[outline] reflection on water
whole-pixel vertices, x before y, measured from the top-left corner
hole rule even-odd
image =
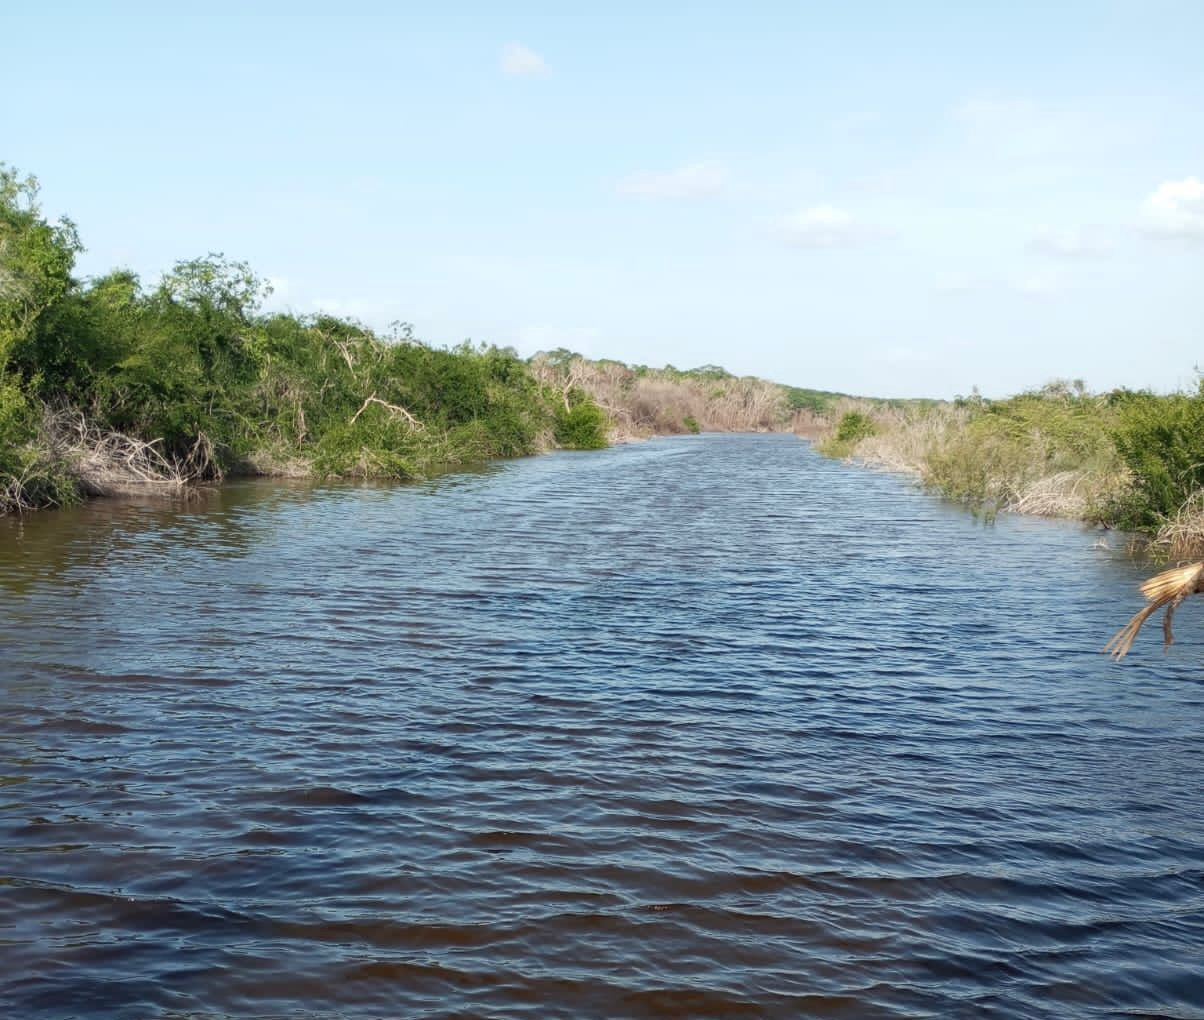
[[[704,436],[527,460],[407,488],[234,483],[188,505],[107,502],[0,523],[0,1003],[9,1017],[652,1016],[1198,1016],[1203,1009],[1204,881],[1204,627],[1195,606],[1185,607],[1177,645],[1164,658],[1152,633],[1122,666],[1098,650],[1137,605],[1141,566],[1094,547],[1094,536],[1073,525],[1008,518],[987,529],[896,479],[821,460],[790,436]]]

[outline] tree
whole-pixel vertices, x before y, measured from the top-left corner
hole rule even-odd
[[[74,223],[64,217],[52,225],[43,219],[38,201],[39,185],[34,177],[21,175],[10,167],[0,163],[0,377],[5,373],[14,347],[31,337],[43,315],[72,290],[72,272],[76,255],[82,250]]]

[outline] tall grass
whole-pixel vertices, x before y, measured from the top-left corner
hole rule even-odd
[[[861,399],[834,402],[819,447],[825,453],[912,474],[936,491],[988,516],[1003,511],[1080,519],[1152,535],[1155,547],[1174,557],[1204,552],[1204,392],[1163,395],[1122,390],[1092,395],[1079,384],[1055,383],[1005,400],[964,399],[950,403],[899,408]]]

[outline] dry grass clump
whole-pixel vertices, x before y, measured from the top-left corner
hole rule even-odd
[[[1156,550],[1172,559],[1181,559],[1200,555],[1204,550],[1204,490],[1198,490],[1189,497],[1176,512],[1158,530],[1153,541]]]
[[[875,425],[875,431],[857,443],[850,455],[867,465],[920,477],[925,477],[929,458],[944,449],[950,440],[967,422],[966,410],[949,405],[941,405],[929,410],[886,407],[876,407],[866,401],[842,401],[835,406],[834,415],[838,423],[843,414],[853,411],[868,415]]]
[[[1204,562],[1198,562],[1163,572],[1143,583],[1139,589],[1150,603],[1133,616],[1131,620],[1109,641],[1104,650],[1118,660],[1127,654],[1146,620],[1159,609],[1165,607],[1166,611],[1163,623],[1164,649],[1173,644],[1172,621],[1175,610],[1189,595],[1204,591]]]
[[[277,445],[256,450],[247,455],[239,469],[252,475],[271,478],[298,479],[310,477],[314,472],[310,460],[297,455],[294,448]]]
[[[161,492],[174,495],[183,492],[200,480],[221,478],[213,446],[205,433],[199,433],[187,455],[181,459],[167,456],[160,450],[160,440],[146,442],[119,432],[105,430],[90,423],[82,413],[71,407],[46,410],[42,428],[45,444],[76,480],[82,491],[90,495],[112,495],[135,492]]]

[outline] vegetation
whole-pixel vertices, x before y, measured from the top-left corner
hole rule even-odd
[[[80,241],[71,222],[48,223],[40,214],[37,182],[0,165],[0,511],[64,503],[84,493],[220,477],[229,471],[413,478],[456,464],[535,452],[553,445],[590,449],[605,445],[607,417],[582,389],[552,388],[540,382],[513,350],[466,344],[446,351],[421,344],[403,324],[384,337],[356,322],[325,316],[296,316],[262,311],[269,289],[245,264],[217,254],[179,263],[151,288],[124,269],[83,283],[72,276]]]
[[[795,416],[787,387],[752,377],[737,377],[719,366],[707,365],[688,370],[667,367],[629,366],[613,360],[591,360],[562,348],[537,355],[530,364],[535,377],[546,385],[567,394],[585,394],[608,414],[614,434],[622,439],[656,434],[698,433],[704,431],[757,431],[790,430]]]
[[[1204,546],[1204,380],[1196,392],[1167,395],[1120,390],[1102,394],[1088,394],[1081,382],[1060,382],[1004,400],[986,400],[977,395],[942,404],[931,403],[900,407],[865,401],[843,401],[837,408],[844,413],[830,424],[819,448],[830,455],[847,456],[917,475],[932,488],[989,516],[1001,510],[1077,518],[1153,535],[1159,547],[1176,556]]]

